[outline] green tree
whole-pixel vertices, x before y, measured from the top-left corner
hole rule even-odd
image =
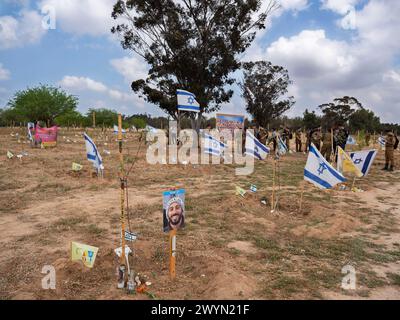
[[[303,114],[303,125],[307,130],[315,128],[321,125],[321,118],[316,115],[315,112],[316,111],[309,112],[307,108]]]
[[[265,22],[267,18],[278,6],[275,0],[271,0],[265,12],[260,12],[261,0],[255,0],[184,0],[180,1],[168,0],[155,1],[151,0],[118,0],[114,6],[112,17],[120,20],[125,19],[123,23],[113,27],[111,31],[121,37],[122,47],[133,51],[144,59],[150,66],[147,78],[134,81],[131,86],[133,91],[139,94],[149,102],[155,104],[176,120],[178,116],[176,96],[176,89],[182,89],[187,90],[195,94],[201,108],[196,120],[194,113],[185,113],[190,118],[197,131],[200,127],[203,113],[209,113],[219,110],[222,103],[230,101],[233,91],[227,87],[236,81],[231,75],[240,68],[240,57],[252,43],[258,30],[265,28]]]
[[[287,70],[280,66],[274,66],[269,62],[261,61],[249,62],[243,64],[244,82],[241,86],[243,91],[242,95],[246,101],[246,111],[253,116],[256,123],[266,128],[270,121],[279,117],[293,106],[294,102],[294,97],[288,97],[283,99],[287,92],[288,85],[291,84]]]
[[[59,126],[67,127],[72,126],[87,126],[88,122],[88,119],[80,113],[77,111],[74,110],[67,112],[55,118],[54,122]]]
[[[341,98],[337,98],[331,103],[322,104],[318,108],[322,109],[323,117],[323,122],[326,127],[330,128],[333,126],[338,124],[343,125],[347,123],[351,116],[356,110],[363,109],[362,104],[354,97],[345,96]]]
[[[143,118],[133,117],[130,121],[129,119],[129,124],[135,126],[136,129],[144,129],[146,126],[146,122]]]
[[[99,109],[89,108],[88,112],[86,114],[87,119],[88,123],[92,124],[92,116],[93,112],[95,112],[96,118],[96,125],[98,126],[113,127],[113,125],[117,125],[118,123],[118,115],[117,111],[104,108]]]
[[[370,132],[373,132],[379,130],[380,125],[380,121],[379,117],[376,116],[373,111],[364,109],[362,109],[355,111],[349,118],[349,124],[350,128],[354,131],[362,130],[366,130]]]
[[[16,92],[13,98],[8,103],[9,110],[13,110],[18,117],[24,121],[41,121],[47,124],[53,124],[56,117],[75,110],[78,102],[78,98],[67,94],[66,92],[59,88],[43,85]]]

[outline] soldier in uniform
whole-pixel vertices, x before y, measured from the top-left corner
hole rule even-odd
[[[298,129],[295,134],[296,150],[296,152],[302,152],[302,144],[301,137],[302,139],[301,134],[301,129]]]
[[[365,140],[366,146],[369,146],[371,135],[368,131],[367,131],[365,135]]]
[[[322,137],[323,145],[321,151],[321,153],[329,163],[330,160],[330,158],[332,151],[332,134],[330,130],[329,130],[323,134]]]
[[[388,130],[387,129],[387,134],[385,140],[385,166],[383,170],[393,171],[394,169],[394,151],[397,138],[392,131]]]
[[[319,151],[321,147],[321,137],[322,139],[321,132],[321,128],[319,127],[317,128],[315,128],[311,133],[311,142],[316,146]]]

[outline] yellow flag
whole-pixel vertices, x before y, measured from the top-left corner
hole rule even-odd
[[[74,261],[82,261],[86,267],[92,268],[94,264],[98,249],[99,248],[75,242],[71,242],[71,260]]]
[[[245,196],[246,192],[245,190],[237,186],[236,187],[236,195],[241,195],[243,197]]]
[[[10,159],[14,157],[14,155],[9,151],[7,151],[7,157]]]
[[[80,171],[83,167],[83,166],[77,163],[72,163],[72,170],[75,171]]]
[[[356,177],[360,177],[364,176],[360,169],[356,166],[348,154],[340,147],[338,147],[338,153],[337,168],[339,172],[344,173],[351,173],[355,175]]]

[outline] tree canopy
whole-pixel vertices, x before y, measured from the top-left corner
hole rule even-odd
[[[45,123],[53,124],[56,117],[66,113],[74,111],[77,107],[78,101],[77,97],[67,94],[66,92],[59,88],[43,85],[33,88],[29,88],[25,90],[17,91],[12,99],[8,103],[8,109],[6,110],[15,120],[13,121],[42,121]]]
[[[355,97],[343,96],[345,97],[333,99],[333,102],[323,104],[318,107],[322,110],[323,116],[323,121],[328,128],[332,127],[336,125],[343,125],[347,123],[351,116],[356,110],[363,109],[362,105]]]
[[[264,12],[259,12],[262,1],[258,0],[184,0],[180,1],[168,0],[153,1],[149,0],[118,0],[114,6],[112,17],[119,20],[123,17],[124,21],[110,30],[121,37],[122,48],[133,51],[144,59],[150,67],[147,78],[133,81],[131,86],[132,90],[149,102],[155,104],[168,114],[177,120],[177,112],[176,89],[185,89],[196,95],[196,100],[200,103],[201,109],[198,119],[196,130],[201,120],[202,114],[218,111],[222,103],[229,102],[234,92],[228,87],[236,81],[231,74],[240,68],[239,55],[244,53],[254,40],[257,30],[263,29],[267,18],[278,6],[275,0],[270,0],[269,4]]]
[[[291,108],[294,103],[294,97],[283,98],[288,91],[288,85],[291,84],[287,70],[280,66],[274,66],[270,62],[262,61],[256,62],[248,62],[243,64],[244,80],[242,87],[243,92],[242,94],[246,101],[246,111],[252,115],[256,123],[266,128],[269,122],[278,117]]]

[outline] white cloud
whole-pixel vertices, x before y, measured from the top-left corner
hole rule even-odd
[[[10,77],[10,73],[7,69],[3,68],[3,66],[0,62],[0,81],[3,80],[8,80]]]
[[[335,12],[341,15],[346,15],[349,11],[354,9],[356,5],[361,1],[359,0],[321,0],[322,5],[321,8],[326,10],[330,10]]]
[[[59,84],[64,87],[69,88],[81,90],[87,90],[99,92],[103,92],[107,91],[107,87],[103,84],[86,77],[65,76],[60,82]]]
[[[355,59],[350,52],[348,45],[344,42],[327,39],[324,30],[304,30],[299,34],[290,38],[281,37],[277,41],[272,43],[266,51],[266,56],[275,64],[283,65],[289,69],[291,73],[295,75],[299,78],[307,78],[311,77],[316,80],[321,76],[325,76],[329,74],[345,73],[351,69]]]
[[[112,100],[116,102],[123,103],[131,103],[139,108],[143,108],[145,104],[143,100],[142,100],[133,93],[129,93],[123,92],[119,90],[113,89],[108,87],[104,84],[87,77],[65,76],[58,84],[63,87],[71,90],[75,90],[81,92],[92,92],[101,93]]]
[[[146,62],[142,59],[134,56],[132,57],[126,57],[119,59],[114,59],[110,61],[111,64],[117,72],[121,74],[124,78],[127,83],[130,83],[135,80],[140,79],[146,79],[148,72],[148,68]]]
[[[16,47],[21,47],[27,44],[31,44],[38,43],[42,37],[46,34],[47,30],[42,27],[42,16],[38,12],[30,10],[22,10],[16,18],[11,16],[0,16],[0,49],[8,49]]]
[[[81,36],[81,35],[102,36],[111,34],[110,29],[115,24],[114,20],[111,16],[113,5],[117,2],[114,0],[41,0],[39,4],[40,9],[44,6],[50,6],[54,8],[56,13],[57,25],[65,32]]]
[[[308,6],[308,0],[280,0],[279,2],[283,9],[285,10],[300,11],[306,9]]]

